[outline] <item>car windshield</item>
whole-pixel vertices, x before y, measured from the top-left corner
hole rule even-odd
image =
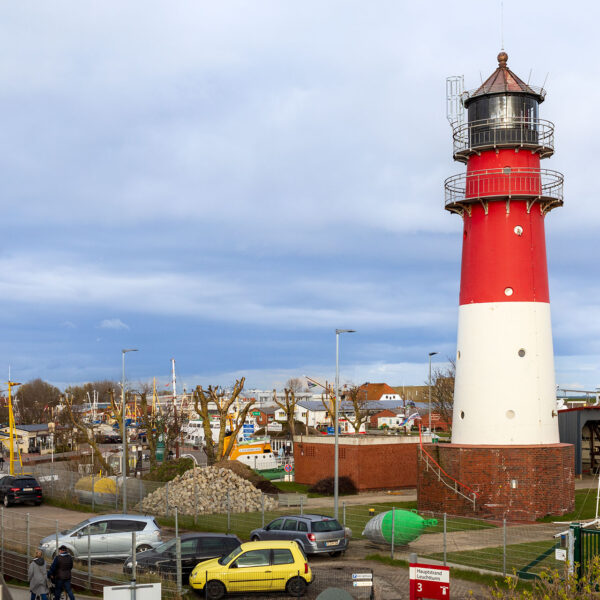
[[[91,520],[87,519],[74,526],[70,529],[65,530],[60,533],[64,534],[72,533],[74,532],[80,528],[88,524]]]
[[[218,560],[219,564],[223,565],[227,564],[237,556],[241,551],[241,546],[238,546],[233,550],[226,556],[219,559]]]
[[[176,539],[172,539],[172,540],[166,542],[160,545],[154,549],[155,552],[161,554],[168,552],[175,549]]]
[[[343,528],[336,519],[327,519],[327,520],[312,522],[312,532],[327,532],[339,530]]]

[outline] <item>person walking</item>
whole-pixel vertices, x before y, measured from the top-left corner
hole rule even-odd
[[[55,558],[48,572],[48,577],[54,580],[55,586],[55,600],[60,600],[63,589],[67,594],[70,600],[75,600],[71,585],[71,573],[73,566],[73,559],[64,545],[59,547],[59,552]]]
[[[29,588],[31,595],[31,600],[36,600],[39,598],[42,600],[48,600],[48,587],[46,567],[42,552],[41,550],[37,550],[35,556],[37,557],[29,564],[28,571]]]

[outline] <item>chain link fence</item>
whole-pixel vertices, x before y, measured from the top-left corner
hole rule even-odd
[[[563,567],[555,558],[556,541],[554,535],[565,529],[565,525],[548,523],[528,524],[456,516],[440,513],[420,512],[424,519],[438,521],[435,525],[424,526],[420,523],[403,525],[401,537],[395,532],[394,543],[363,533],[366,525],[373,516],[394,509],[394,501],[372,505],[347,502],[341,497],[338,517],[342,525],[350,530],[352,539],[348,553],[352,558],[361,559],[370,554],[381,554],[407,560],[415,552],[419,559],[502,575],[515,572],[525,577],[537,574],[543,569]],[[187,498],[184,511],[174,484],[129,478],[127,482],[127,512],[160,515],[159,521],[167,531],[174,526],[175,509],[179,508],[178,525],[181,529],[235,534],[243,541],[249,540],[252,530],[263,527],[279,516],[309,513],[334,516],[333,498],[311,498],[298,494],[281,494],[277,497],[262,494],[258,507],[247,508],[232,493],[223,495],[225,499],[210,512],[199,509],[199,490]],[[69,504],[75,502],[93,512],[123,512],[123,487],[119,477],[99,488],[95,476],[82,475],[58,463],[53,465],[38,465],[33,473],[42,486],[44,495]],[[29,548],[35,548],[41,534],[40,525],[22,522],[19,526],[21,534],[29,529]],[[162,490],[159,501],[142,511],[141,501],[158,491]]]

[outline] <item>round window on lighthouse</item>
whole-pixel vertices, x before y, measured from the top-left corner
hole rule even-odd
[[[513,294],[513,288],[509,287],[506,287],[504,291],[505,295],[508,297],[512,296]]]
[[[517,236],[521,236],[523,233],[523,228],[520,226],[518,225],[514,227],[514,232]]]
[[[515,411],[511,410],[508,410],[506,413],[506,417],[509,419],[513,419],[515,416]]]

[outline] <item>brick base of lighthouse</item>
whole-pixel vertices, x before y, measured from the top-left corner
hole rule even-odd
[[[450,479],[442,475],[443,482],[438,476],[438,470],[422,451],[418,451],[417,489],[419,510],[494,519],[506,519],[514,521],[532,521],[547,515],[560,515],[574,511],[574,447],[569,444],[562,444],[527,446],[475,446],[452,444],[425,444],[424,448],[447,474],[479,493],[475,506],[446,485],[444,481],[451,483]]]

